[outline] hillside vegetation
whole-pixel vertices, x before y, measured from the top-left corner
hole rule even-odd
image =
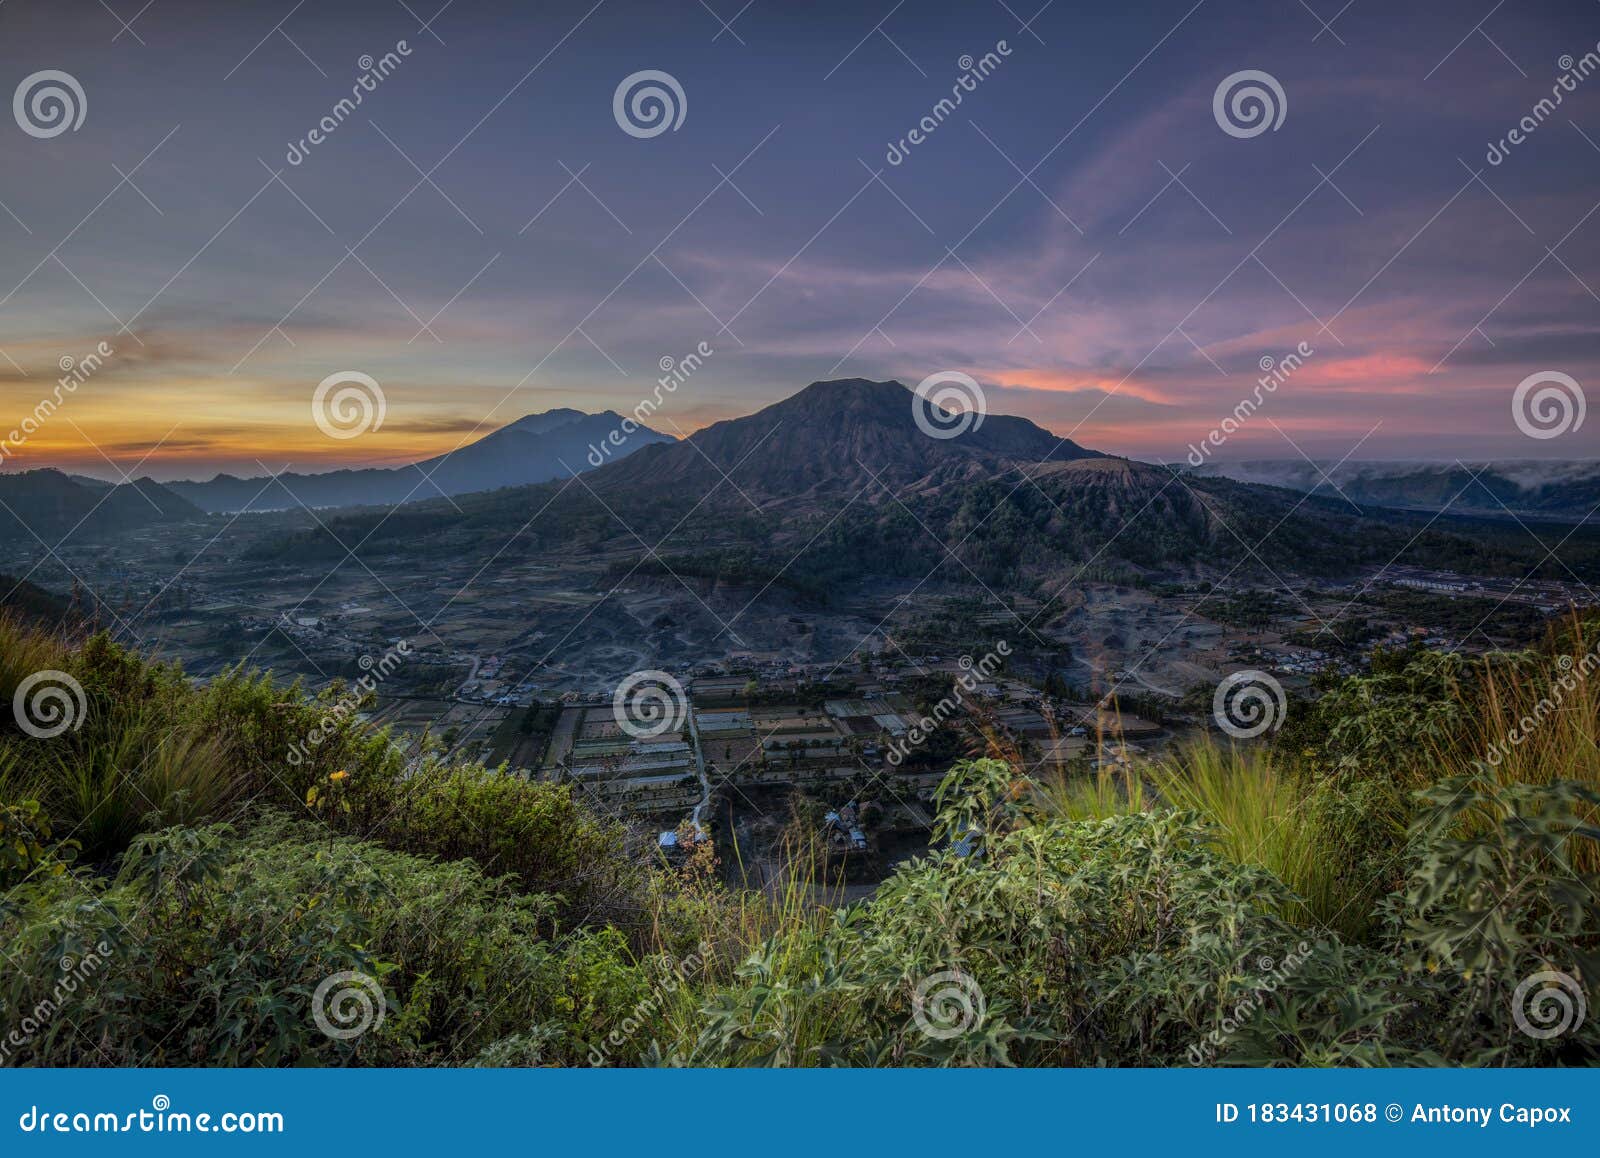
[[[349,544],[371,564],[400,555],[492,556],[503,565],[555,554],[574,559],[612,551],[626,574],[659,572],[763,589],[772,582],[819,604],[872,578],[923,578],[942,566],[961,579],[1047,598],[1065,574],[1127,580],[1156,571],[1206,566],[1277,580],[1275,571],[1334,576],[1397,562],[1485,576],[1591,581],[1600,575],[1600,530],[1578,526],[1562,539],[1559,559],[1534,531],[1513,522],[1354,508],[1341,498],[1321,498],[1107,456],[1065,440],[1020,417],[993,414],[955,438],[928,438],[918,431],[915,396],[899,382],[821,381],[752,415],[712,424],[680,442],[655,444],[586,473],[580,486],[553,483],[409,503],[399,511],[371,508],[268,523],[244,554],[248,563],[292,567],[346,558]],[[632,557],[634,543],[665,543],[669,538],[694,548]]]
[[[555,786],[428,758],[411,767],[336,702],[239,670],[196,689],[176,669],[146,663],[100,637],[73,642],[0,621],[0,704],[41,671],[64,674],[83,689],[69,728],[47,737],[0,712],[0,947],[0,1065],[1550,1065],[1600,1062],[1600,1013],[1556,1036],[1530,1036],[1518,1023],[1548,1024],[1552,1009],[1528,1004],[1525,978],[1560,971],[1593,997],[1600,968],[1600,752],[1599,623],[1572,624],[1534,651],[1479,660],[1417,651],[1381,655],[1373,670],[1295,705],[1271,746],[1200,746],[1122,777],[1035,783],[996,757],[960,762],[939,789],[936,852],[900,866],[871,901],[833,909],[812,903],[802,831],[789,887],[753,894],[724,886],[705,847],[677,867]],[[328,735],[295,764],[287,754],[315,730]]]

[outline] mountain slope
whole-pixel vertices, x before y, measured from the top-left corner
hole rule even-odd
[[[720,486],[716,497],[742,502],[734,487],[751,497],[795,502],[805,498],[878,489],[875,480],[890,486],[926,487],[983,478],[1011,470],[1018,464],[1105,457],[1014,416],[988,415],[975,427],[952,439],[932,438],[915,425],[914,393],[899,383],[848,379],[818,382],[751,415],[714,424],[673,445],[648,448],[623,462],[599,469],[587,480],[598,492],[672,488],[703,495]]]
[[[1244,482],[1286,487],[1298,491],[1379,506],[1509,518],[1513,515],[1575,521],[1591,516],[1600,502],[1600,465],[1593,462],[1526,462],[1476,463],[1360,462],[1314,464],[1303,460],[1248,460],[1231,463],[1208,464],[1192,472],[1201,477],[1224,477]]]
[[[547,482],[592,468],[591,449],[620,428],[624,418],[611,411],[593,415],[565,408],[524,417],[454,451],[399,468],[348,469],[318,474],[285,473],[274,479],[219,475],[207,482],[168,483],[172,491],[208,512],[260,511],[366,505],[388,505]],[[628,455],[647,445],[676,440],[640,425],[620,446],[611,449],[611,458]]]
[[[33,546],[41,540],[53,548],[62,537],[91,538],[113,532],[202,517],[202,512],[168,488],[148,479],[112,486],[106,484],[84,485],[55,469],[41,469],[13,474],[0,474],[0,540]]]
[[[1338,574],[1397,561],[1496,575],[1538,573],[1549,553],[1516,526],[1371,508],[1354,509],[1346,502],[1096,454],[1020,418],[989,414],[978,428],[951,439],[931,437],[914,423],[911,392],[898,383],[851,380],[815,384],[755,414],[710,426],[680,443],[652,446],[583,475],[581,486],[547,484],[415,504],[398,513],[352,512],[257,544],[249,558],[265,561],[339,559],[345,542],[361,542],[365,557],[424,550],[463,558],[604,557],[619,583],[636,575],[741,589],[753,600],[772,587],[824,601],[866,579],[934,577],[1001,590],[1053,591],[1088,577],[1131,581],[1179,571],[1268,578]],[[1568,546],[1578,574],[1596,574],[1600,536],[1585,536]]]

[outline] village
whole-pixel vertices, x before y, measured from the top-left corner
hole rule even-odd
[[[710,836],[722,858],[757,865],[800,815],[851,880],[874,878],[927,844],[933,791],[954,759],[998,747],[1044,778],[1119,773],[1209,726],[1210,691],[1231,671],[1265,671],[1291,695],[1311,695],[1317,677],[1360,673],[1376,649],[1412,646],[1475,652],[1533,639],[1551,616],[1594,601],[1580,584],[1478,577],[1396,566],[1347,579],[1213,587],[1202,575],[1155,577],[1140,583],[1083,582],[1050,594],[983,595],[954,585],[865,582],[816,607],[781,599],[740,619],[741,591],[699,594],[669,580],[611,581],[612,556],[516,559],[481,575],[456,558],[408,559],[380,569],[252,561],[253,526],[225,523],[213,549],[194,559],[178,550],[179,531],[157,528],[124,536],[117,556],[73,546],[39,562],[39,578],[98,591],[113,633],[151,657],[175,660],[202,683],[241,663],[315,691],[365,681],[364,716],[406,754],[478,762],[514,776],[558,782],[653,837],[663,856],[683,856]],[[630,735],[613,699],[620,682],[642,670],[668,677],[680,718],[663,734]]]

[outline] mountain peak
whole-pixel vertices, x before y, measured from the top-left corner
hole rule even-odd
[[[737,488],[780,499],[817,491],[855,491],[871,483],[937,485],[945,481],[1003,473],[1016,465],[1103,457],[1020,417],[988,414],[982,422],[949,439],[932,436],[917,423],[915,394],[901,382],[846,378],[813,382],[798,392],[747,417],[718,422],[691,435],[687,445],[656,447],[596,473],[596,486],[671,486],[714,490],[730,473]]]
[[[788,401],[807,399],[815,401],[865,399],[900,401],[904,395],[910,392],[908,387],[896,380],[879,381],[855,377],[838,379],[816,380],[790,397]]]
[[[262,510],[396,504],[547,482],[588,468],[591,447],[619,427],[622,420],[613,413],[591,414],[572,408],[559,408],[518,418],[446,453],[398,468],[347,468],[316,475],[284,474],[271,478],[239,479],[220,474],[208,482],[172,483],[169,489],[209,511]],[[648,444],[675,440],[641,426],[613,454],[618,458]]]
[[[514,430],[532,434],[542,434],[579,421],[589,417],[585,412],[571,408],[555,408],[544,412],[524,415],[501,427],[500,431]]]

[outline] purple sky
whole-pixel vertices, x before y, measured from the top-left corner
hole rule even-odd
[[[1600,74],[1578,78],[1600,41],[1600,3],[1134,0],[1088,14],[1063,0],[782,4],[767,0],[498,4],[480,0],[201,4],[158,0],[126,28],[101,4],[13,0],[0,7],[0,79],[9,93],[40,69],[71,73],[87,101],[81,128],[42,139],[0,120],[0,438],[52,392],[62,357],[80,359],[104,340],[114,351],[34,434],[7,449],[4,470],[49,465],[180,477],[414,460],[550,406],[629,410],[651,390],[660,363],[707,343],[715,352],[657,415],[669,434],[756,409],[822,377],[971,373],[993,411],[1023,414],[1090,447],[1152,459],[1179,460],[1255,392],[1261,359],[1314,351],[1215,452],[1219,458],[1590,458],[1600,450],[1600,417],[1548,440],[1525,435],[1513,416],[1513,392],[1530,375],[1557,370],[1585,390],[1600,382]],[[355,439],[331,439],[312,422],[311,393],[330,373],[369,373],[385,394],[383,426]],[[644,139],[622,131],[612,108],[622,78],[646,69],[670,73],[685,94],[681,126]],[[1252,137],[1225,133],[1212,108],[1219,83],[1244,69],[1270,73],[1284,93],[1282,124]],[[408,54],[296,165],[285,156],[354,86],[365,54],[380,57],[405,40]],[[995,61],[954,108],[936,110],[976,57]],[[1487,152],[1526,119],[1533,126],[1492,165]],[[1560,106],[1538,108],[1567,74]]]

